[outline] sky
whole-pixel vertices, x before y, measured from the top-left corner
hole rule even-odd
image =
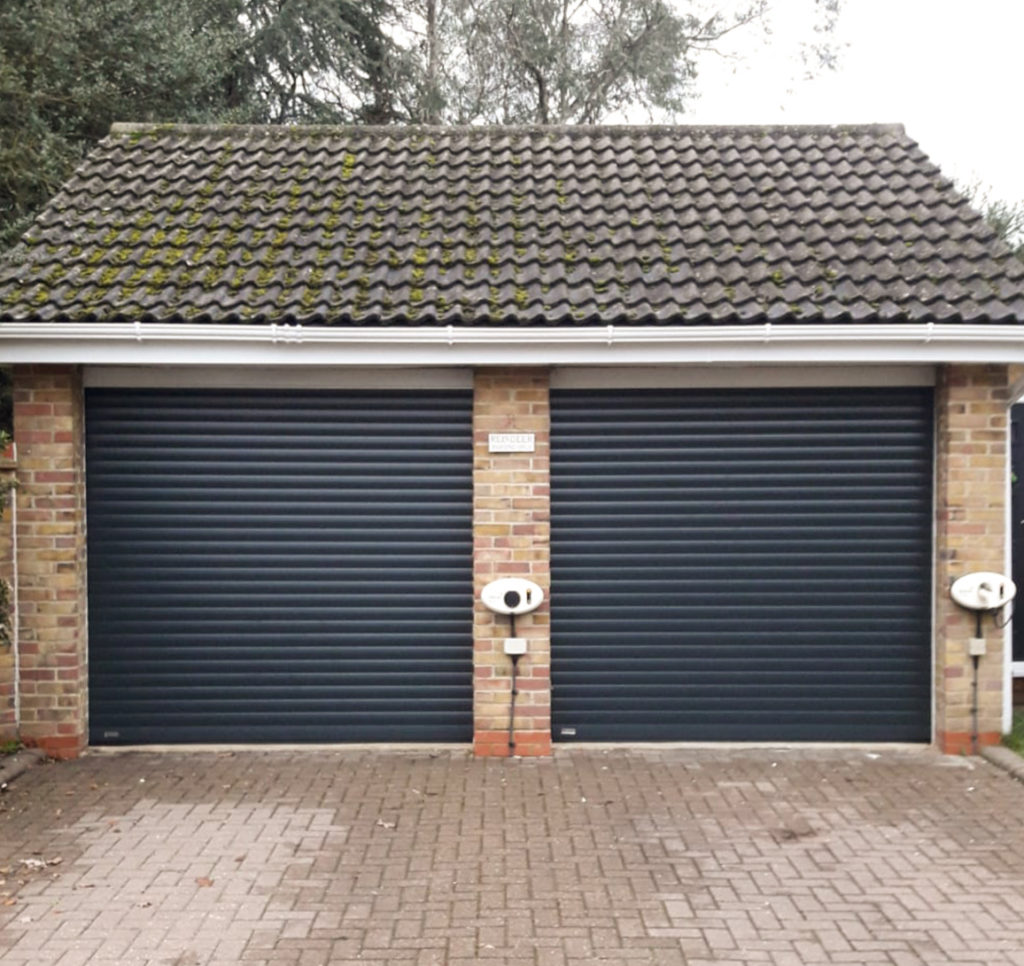
[[[773,0],[772,40],[756,32],[734,41],[736,60],[706,54],[699,63],[699,96],[685,119],[688,123],[745,124],[780,123],[809,124],[901,123],[945,174],[962,184],[980,184],[992,198],[1012,203],[1024,201],[1024,0],[845,0],[833,38],[839,57],[836,71],[819,71],[813,79],[806,79],[798,44],[814,37],[809,27],[815,17],[815,0]]]

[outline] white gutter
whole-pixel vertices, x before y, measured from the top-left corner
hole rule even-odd
[[[401,364],[618,363],[660,362],[807,361],[1024,362],[1024,324],[809,324],[594,326],[565,327],[489,326],[338,326],[135,323],[7,323],[0,324],[0,363],[54,362],[133,363],[188,361],[195,363],[260,362]]]

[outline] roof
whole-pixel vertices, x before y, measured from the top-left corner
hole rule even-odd
[[[766,322],[1024,322],[1024,267],[899,126],[823,127],[419,128],[223,127],[115,125],[42,214],[0,270],[0,321],[280,323],[328,325],[449,324],[737,324]]]

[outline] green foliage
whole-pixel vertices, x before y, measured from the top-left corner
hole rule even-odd
[[[1024,260],[1024,201],[1011,203],[995,200],[987,203],[983,208],[982,213],[1001,239],[1006,242],[1017,257]]]
[[[978,182],[968,185],[961,185],[961,189],[967,196],[973,206],[981,213],[1000,239],[1007,244],[1015,256],[1024,260],[1024,199],[1012,203],[993,197],[991,190],[984,187]]]
[[[1024,756],[1024,710],[1017,709],[1013,714],[1011,731],[1002,738],[1003,745],[1009,748],[1019,755]]]

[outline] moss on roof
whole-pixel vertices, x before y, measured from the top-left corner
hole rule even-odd
[[[38,219],[12,257],[0,267],[0,320],[182,320],[381,324],[411,322],[561,324],[755,322],[782,314],[803,322],[878,319],[886,304],[885,320],[1024,321],[1024,266],[1015,260],[898,125],[851,127],[384,128],[307,128],[117,125]]]

